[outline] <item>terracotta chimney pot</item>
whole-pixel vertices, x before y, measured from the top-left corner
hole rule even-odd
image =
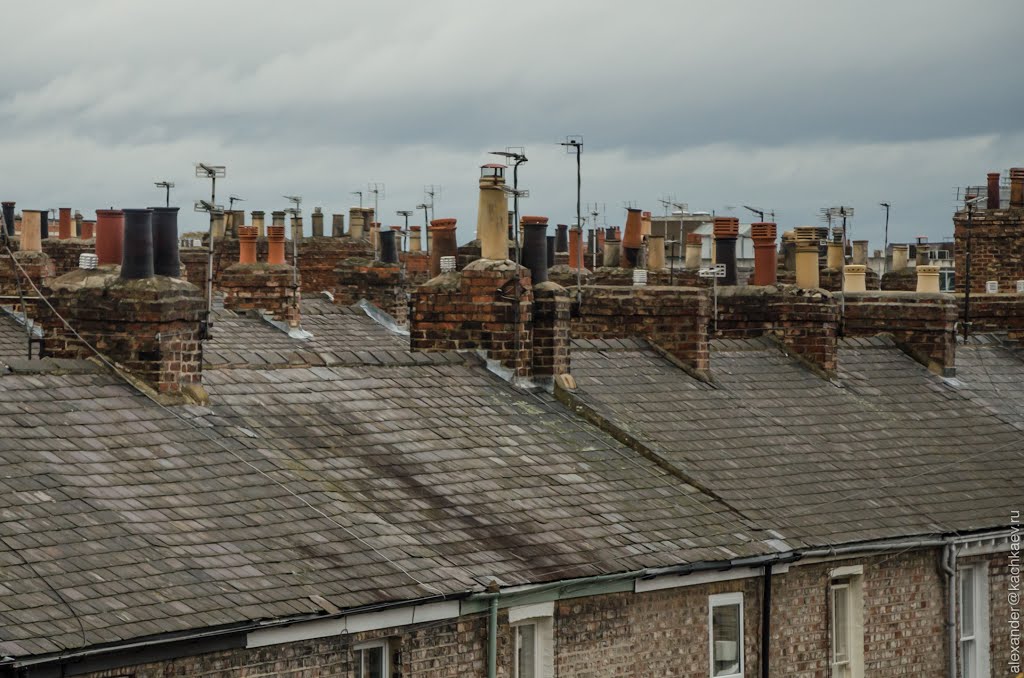
[[[760,222],[751,224],[751,233],[754,249],[754,271],[752,285],[774,285],[777,280],[777,253],[776,244],[777,224],[769,222]]]
[[[726,268],[726,276],[720,281],[725,285],[737,285],[737,271],[736,244],[739,233],[739,219],[735,217],[715,217],[713,227],[715,246],[715,262],[724,264]]]
[[[432,243],[430,251],[430,275],[434,277],[441,274],[440,258],[446,256],[457,256],[456,225],[456,218],[445,218],[431,221],[430,232],[432,236]]]
[[[1010,208],[1024,208],[1024,168],[1013,168],[1009,170],[1010,176]]]
[[[239,250],[239,264],[252,264],[256,263],[256,242],[258,231],[256,226],[242,226],[238,228]]]
[[[569,229],[569,267],[573,269],[585,269],[582,246],[582,228],[578,226],[574,226]]]
[[[82,223],[82,228],[80,234],[80,239],[87,240],[94,238],[95,226],[95,220],[84,220]]]
[[[122,255],[124,232],[124,214],[122,210],[96,210],[97,219],[95,226],[95,235],[96,241],[95,246],[99,265],[113,264],[120,265],[122,260]]]
[[[267,228],[268,234],[268,258],[267,263],[273,265],[285,264],[285,229],[284,225],[273,225]]]
[[[72,213],[71,208],[59,208],[58,238],[62,240],[69,239],[72,237]]]
[[[622,267],[634,268],[638,265],[640,252],[643,242],[643,228],[642,211],[635,208],[628,208],[624,235],[621,246],[620,263]]]
[[[987,209],[1000,209],[1000,188],[999,184],[1000,176],[999,172],[987,173],[987,186],[986,205]]]

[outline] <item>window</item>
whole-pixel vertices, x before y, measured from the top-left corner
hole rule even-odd
[[[390,644],[386,641],[379,641],[355,646],[354,651],[354,678],[397,678],[398,654],[397,650],[393,652]]]
[[[961,569],[959,578],[960,612],[960,658],[962,678],[989,678],[988,597],[987,572],[984,562],[979,564]]]
[[[512,678],[550,678],[554,677],[553,658],[553,619],[554,607],[552,602],[509,607],[509,620],[512,626],[514,644]]]
[[[831,664],[833,678],[864,678],[863,655],[862,566],[848,566],[835,569],[831,574],[829,592]]]
[[[744,646],[743,631],[743,595],[737,592],[710,596],[709,602],[709,623],[711,678],[743,678],[743,650]]]

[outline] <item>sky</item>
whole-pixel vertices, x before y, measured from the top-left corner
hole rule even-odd
[[[338,2],[61,0],[39,3],[6,1],[0,53],[0,197],[32,210],[72,205],[90,218],[96,208],[163,204],[156,180],[175,181],[171,202],[180,205],[183,231],[205,226],[205,216],[192,211],[193,200],[209,197],[209,181],[195,178],[194,162],[227,165],[227,177],[218,183],[217,203],[234,194],[246,200],[235,207],[268,211],[289,207],[283,195],[302,195],[304,211],[346,212],[371,182],[385,185],[378,207],[385,223],[403,223],[396,212],[425,202],[424,185],[440,185],[434,215],[458,218],[460,242],[474,237],[479,166],[495,159],[486,152],[522,146],[529,160],[520,169],[520,188],[530,189],[520,213],[546,215],[555,223],[572,223],[576,204],[576,162],[559,144],[569,135],[583,135],[581,202],[602,211],[598,223],[622,225],[626,201],[660,215],[664,198],[698,209],[754,220],[742,204],[774,211],[781,230],[816,222],[819,207],[854,206],[851,235],[882,247],[883,201],[891,203],[890,241],[950,235],[957,186],[984,184],[985,173],[1024,165],[1024,99],[1019,32],[1024,10],[1020,0],[946,1],[889,0],[575,1]]]

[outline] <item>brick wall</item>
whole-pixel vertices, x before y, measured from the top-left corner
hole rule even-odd
[[[442,274],[413,291],[410,323],[411,345],[413,350],[429,351],[471,349],[484,349],[488,357],[517,372],[521,376],[530,376],[532,359],[532,323],[533,297],[529,270],[507,261],[477,260],[461,272]],[[521,287],[517,312],[515,303],[517,283]]]
[[[571,302],[569,294],[564,288],[550,281],[546,281],[533,287],[534,298],[532,344],[532,372],[535,379],[546,379],[570,372],[570,328]]]
[[[1015,289],[1016,281],[1024,278],[1024,210],[1018,208],[993,210],[983,209],[975,210],[971,229],[971,292],[983,292],[987,280],[997,280],[1001,290]],[[967,216],[966,211],[959,211],[953,216],[955,249],[956,291],[963,292],[966,288]]]
[[[576,317],[572,319],[571,334],[574,338],[612,338],[643,337],[656,344],[687,366],[699,371],[707,370],[709,366],[707,323],[710,312],[710,303],[706,292],[693,288],[671,287],[617,287],[592,285],[583,287]]]
[[[882,276],[881,289],[885,291],[905,291],[914,292],[917,288],[917,278],[916,269],[908,268],[898,272],[887,272]]]
[[[318,293],[322,291],[334,291],[337,281],[335,270],[339,264],[350,258],[355,258],[372,260],[374,256],[372,244],[367,240],[354,240],[349,237],[311,237],[301,239],[299,247],[299,270],[303,288],[310,293]]]
[[[79,257],[83,252],[95,252],[95,240],[68,239],[62,240],[54,238],[49,238],[42,241],[42,249],[50,258],[54,265],[55,275],[59,276],[79,267]]]
[[[971,293],[970,313],[971,331],[975,333],[992,332],[1007,333],[1007,338],[1020,344],[1024,343],[1024,294],[977,294]],[[966,300],[963,295],[957,295],[960,320],[964,318]]]
[[[272,265],[264,263],[236,264],[227,268],[220,277],[220,286],[224,294],[224,308],[238,312],[245,312],[251,310],[260,310],[269,314],[276,320],[298,322],[298,312],[294,297],[300,292],[293,289],[295,284],[294,267],[287,265]]]
[[[357,303],[362,299],[366,299],[388,313],[400,324],[404,324],[408,317],[408,297],[403,272],[399,265],[390,264],[363,258],[349,258],[340,262],[333,271],[334,283],[332,287],[336,304],[349,305]]]
[[[718,300],[717,336],[730,339],[764,336],[773,336],[810,365],[828,375],[834,374],[837,368],[838,352],[837,334],[839,319],[838,305],[829,293],[812,290],[802,290],[794,287],[762,286],[756,287],[728,287],[720,289]]]
[[[892,292],[844,293],[837,298],[845,301],[842,328],[843,335],[853,337],[889,334],[906,353],[938,375],[951,376],[955,368],[955,325],[957,318],[957,305],[953,295]]]

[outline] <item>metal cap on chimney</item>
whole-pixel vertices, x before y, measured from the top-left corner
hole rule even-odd
[[[152,210],[148,209],[124,209],[124,238],[120,278],[125,279],[146,279],[154,276],[154,266]]]

